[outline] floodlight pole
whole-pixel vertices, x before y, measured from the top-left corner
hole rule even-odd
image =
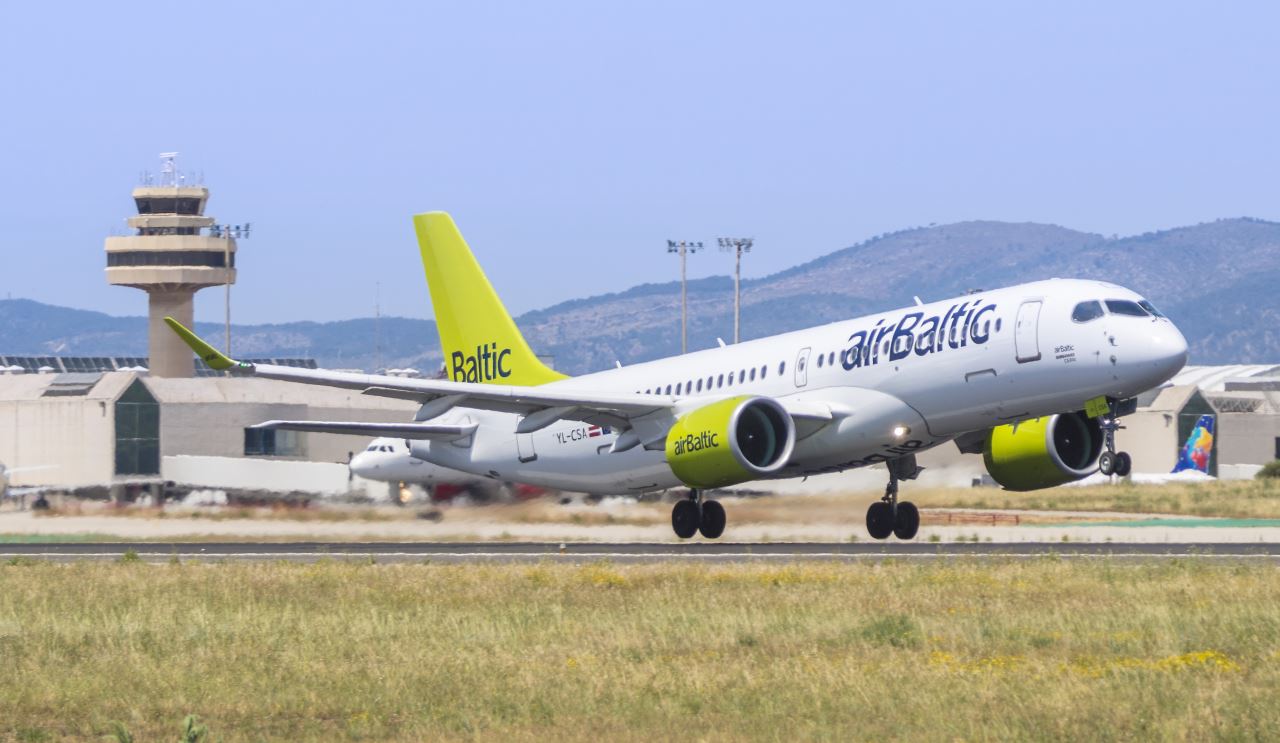
[[[734,250],[735,254],[734,295],[734,344],[740,343],[740,265],[743,252],[749,252],[753,244],[753,238],[718,238],[718,242],[722,251]]]
[[[217,235],[223,238],[224,246],[224,262],[223,266],[225,279],[224,286],[225,295],[224,300],[225,353],[228,357],[232,357],[231,314],[231,295],[232,271],[230,246],[233,239],[248,239],[250,232],[250,222],[243,225],[217,225],[213,227]]]
[[[680,257],[681,273],[681,355],[687,353],[687,299],[686,276],[686,261],[687,253],[696,252],[703,247],[702,241],[676,241],[667,239],[667,252],[672,253],[678,253]]]
[[[231,239],[228,234],[224,239],[224,274],[226,278],[225,285],[224,311],[226,354],[228,358],[233,358],[231,343],[231,290],[230,243]]]

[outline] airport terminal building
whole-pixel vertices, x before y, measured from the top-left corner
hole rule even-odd
[[[249,495],[255,490],[283,494],[339,495],[366,485],[352,482],[345,466],[352,453],[364,450],[369,440],[361,437],[258,430],[251,426],[272,419],[353,420],[405,422],[417,408],[412,402],[362,395],[357,392],[313,387],[269,380],[226,377],[163,378],[136,371],[0,374],[0,461],[16,471],[11,478],[14,485],[48,485],[94,496],[178,495],[198,489],[221,489]]]

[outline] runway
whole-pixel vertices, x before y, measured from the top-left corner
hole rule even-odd
[[[1280,543],[946,543],[710,543],[401,542],[52,542],[0,544],[0,560],[30,558],[54,561],[115,560],[134,555],[147,562],[186,561],[269,561],[370,560],[381,563],[515,563],[608,561],[634,563],[686,560],[696,562],[782,562],[804,560],[844,561],[1044,558],[1158,560],[1175,558],[1280,562]]]

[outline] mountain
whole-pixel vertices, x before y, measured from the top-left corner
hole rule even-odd
[[[1264,363],[1280,359],[1280,222],[1235,218],[1123,238],[1081,232],[1054,225],[981,221],[915,228],[884,234],[779,273],[742,283],[742,336],[748,339],[910,304],[914,295],[929,300],[1050,277],[1107,279],[1141,292],[1172,317],[1189,337],[1192,364]],[[534,348],[566,372],[579,373],[679,353],[679,282],[641,285],[621,292],[563,302],[516,318]],[[436,369],[441,361],[434,322],[399,318],[232,327],[235,352],[242,357],[311,356],[327,367],[413,367],[424,370]],[[145,355],[145,319],[54,307],[26,300],[0,300],[0,355]],[[724,276],[689,282],[690,348],[705,348],[732,337],[732,280]],[[199,323],[197,331],[219,340],[224,329],[219,324]]]

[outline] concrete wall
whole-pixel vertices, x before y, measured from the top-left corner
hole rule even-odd
[[[1226,464],[1248,464],[1261,465],[1276,459],[1276,441],[1280,434],[1280,415],[1256,413],[1226,413],[1218,415],[1218,430],[1215,443],[1220,463]]]
[[[356,484],[345,465],[329,463],[198,456],[167,456],[162,458],[161,467],[163,478],[179,485],[282,493],[298,491],[330,496],[348,494]],[[360,480],[358,484],[362,490],[367,481]]]
[[[110,482],[114,471],[114,409],[109,401],[80,397],[0,400],[0,461],[12,469],[25,469],[11,475],[11,485],[57,485],[78,486]]]
[[[1133,471],[1140,473],[1166,473],[1171,471],[1176,463],[1179,448],[1182,442],[1178,441],[1178,418],[1176,413],[1153,411],[1140,411],[1120,419],[1125,428],[1116,433],[1117,450],[1128,452],[1133,459]]]

